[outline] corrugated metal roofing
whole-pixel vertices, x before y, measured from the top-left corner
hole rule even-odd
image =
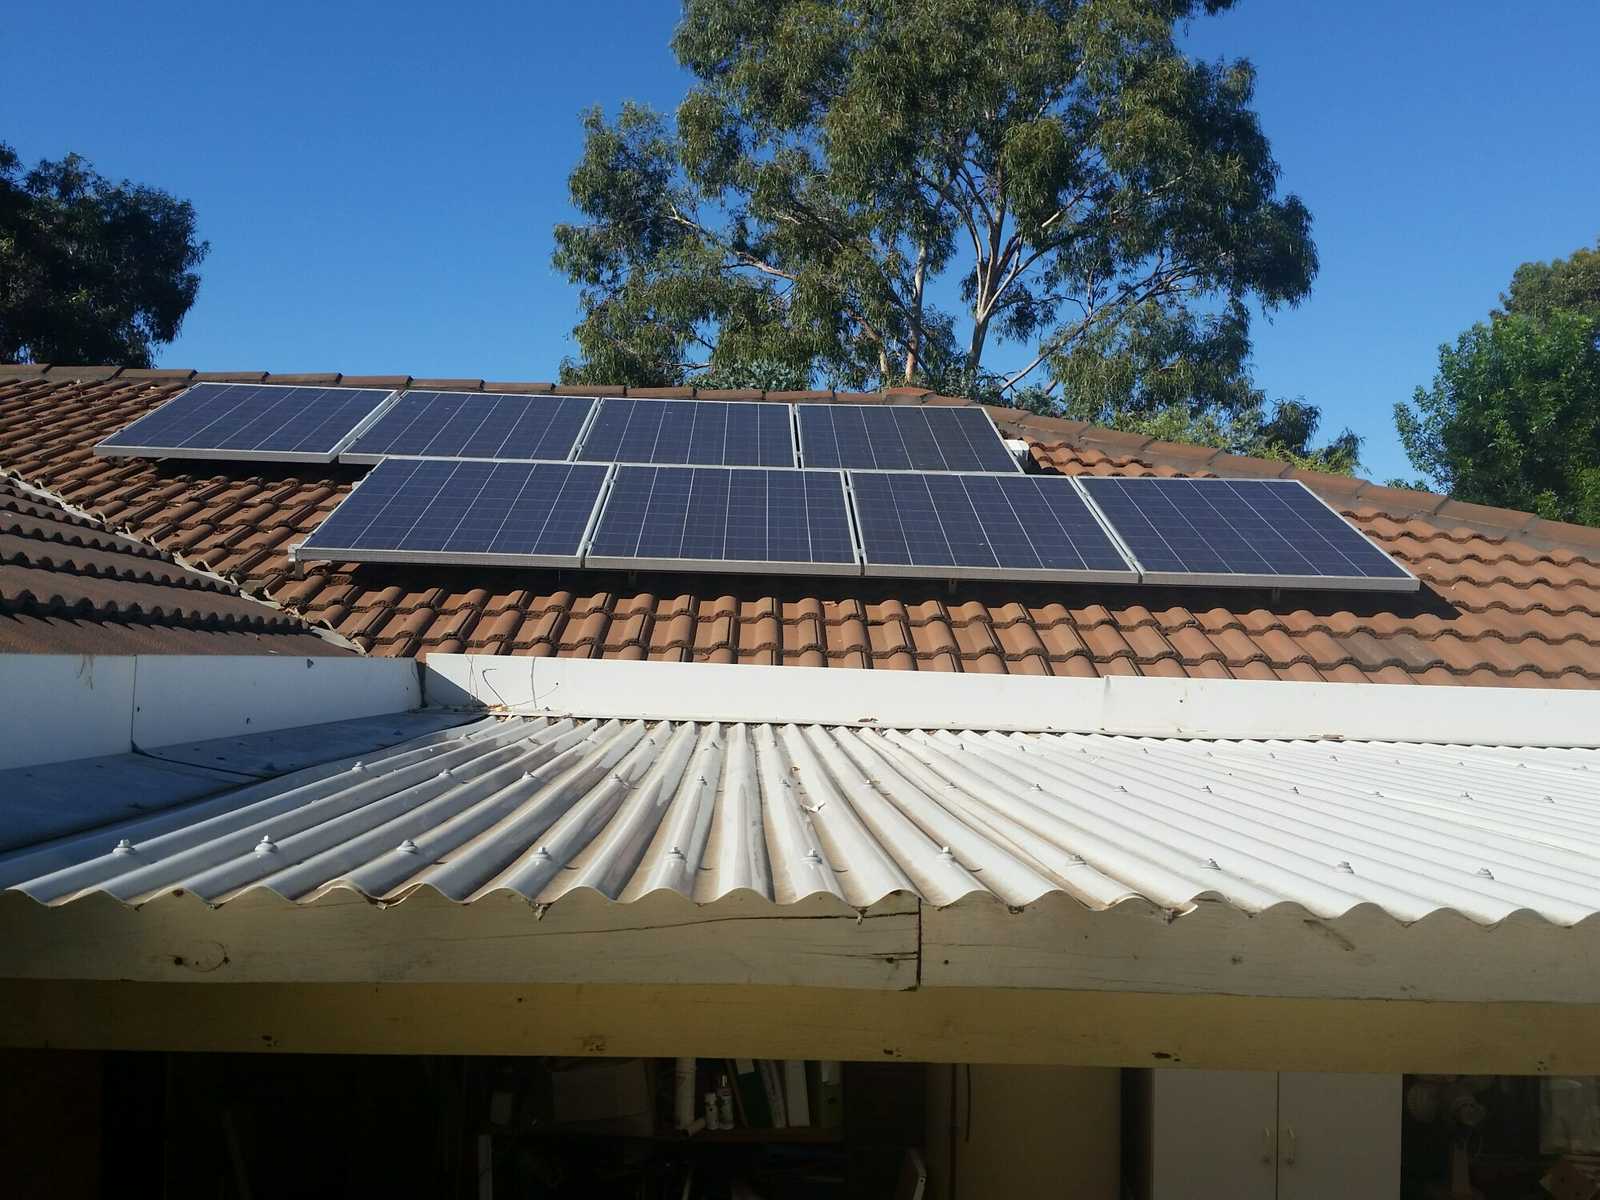
[[[100,891],[134,905],[180,889],[217,904],[258,886],[303,903],[337,887],[392,902],[423,886],[464,902],[504,889],[543,905],[587,888],[624,903],[665,888],[702,904],[745,890],[782,904],[823,893],[860,908],[900,891],[940,907],[977,893],[1020,907],[1056,891],[1102,909],[1136,897],[1178,912],[1211,898],[1250,913],[1291,904],[1324,919],[1372,905],[1406,923],[1445,909],[1486,925],[1523,911],[1569,926],[1600,912],[1600,750],[1505,749],[1385,743],[1192,741],[1079,734],[950,733],[809,726],[496,717],[429,734],[365,756],[309,768],[170,810],[0,856],[0,884],[51,905]]]

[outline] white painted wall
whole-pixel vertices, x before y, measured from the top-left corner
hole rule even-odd
[[[405,711],[421,706],[422,697],[417,663],[408,659],[260,656],[117,656],[0,654],[0,769],[120,753],[143,748]]]
[[[430,705],[583,716],[1001,730],[1224,738],[1324,738],[1518,746],[1600,746],[1600,691],[1114,677],[1083,679],[923,672],[435,654],[425,661],[424,691]]]

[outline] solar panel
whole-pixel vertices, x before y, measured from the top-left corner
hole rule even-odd
[[[841,472],[782,469],[618,465],[584,561],[590,567],[720,570],[758,569],[764,572],[859,575]]]
[[[892,575],[1134,582],[1138,577],[1069,478],[1056,476],[897,472],[850,472],[849,481],[868,575]]]
[[[602,401],[577,457],[585,461],[736,466],[793,467],[796,463],[790,406],[776,403],[665,400],[629,398],[607,398]]]
[[[390,458],[377,465],[294,553],[296,560],[438,562],[498,565],[579,565],[583,539],[590,528],[609,468],[601,465],[566,463],[500,463],[480,461]]]
[[[95,454],[109,456],[330,462],[392,393],[386,389],[373,389],[257,384],[201,383],[190,388],[96,445]]]
[[[376,463],[389,456],[408,456],[500,460],[563,460],[569,457],[596,402],[584,397],[417,390],[405,392],[339,456],[344,463]]]
[[[1079,482],[1139,566],[1146,583],[1165,583],[1415,591],[1420,582],[1300,483],[1293,480],[1176,479],[1085,477]]]
[[[802,464],[807,467],[820,467],[873,470],[956,471],[1020,473],[1020,468],[985,411],[978,407],[880,406],[820,404],[796,405]]]

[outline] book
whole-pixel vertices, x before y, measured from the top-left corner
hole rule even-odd
[[[772,1111],[758,1062],[751,1059],[734,1059],[734,1085],[741,1102],[746,1126],[755,1129],[771,1128],[773,1123]]]
[[[789,1126],[808,1126],[812,1125],[806,1076],[806,1062],[802,1060],[788,1060],[783,1063],[786,1117]]]
[[[789,1124],[785,1107],[784,1084],[779,1063],[773,1060],[756,1060],[761,1077],[768,1104],[771,1128],[776,1129],[786,1128]]]

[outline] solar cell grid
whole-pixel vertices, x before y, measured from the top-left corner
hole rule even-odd
[[[99,443],[94,450],[102,456],[119,456],[329,462],[391,394],[388,390],[255,384],[200,383]]]
[[[867,574],[1114,581],[1132,581],[1138,578],[1069,478],[1051,476],[886,472],[851,472],[849,477]]]
[[[504,565],[579,565],[584,536],[590,525],[609,469],[601,465],[565,463],[499,463],[482,461],[390,458],[379,464],[296,551],[296,558],[347,561],[477,562]]]
[[[450,392],[422,390],[405,392],[341,454],[341,462],[380,462],[386,455],[505,460],[563,460],[570,455],[594,404],[593,399],[580,397]]]
[[[650,567],[719,570],[749,568],[788,573],[859,573],[840,473],[777,469],[620,465],[617,469],[584,560],[588,566],[630,568]]]
[[[659,400],[634,398],[607,398],[602,401],[577,457],[583,460],[647,464],[793,467],[796,461],[789,406],[775,403]]]
[[[1097,477],[1082,479],[1084,490],[1138,563],[1145,583],[1196,583],[1416,591],[1419,581],[1298,482],[1286,480],[1148,479]]]
[[[815,404],[796,405],[803,466],[854,469],[1021,473],[1018,465],[985,412],[978,407]]]

